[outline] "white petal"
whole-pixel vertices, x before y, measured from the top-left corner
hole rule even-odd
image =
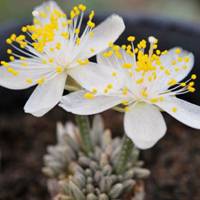
[[[178,120],[183,123],[193,128],[200,129],[200,106],[198,106],[180,99],[175,97],[170,97],[159,103],[157,103],[158,106],[165,111]]]
[[[117,97],[103,96],[97,96],[93,99],[85,99],[84,97],[84,93],[85,95],[86,91],[77,91],[63,97],[61,102],[60,105],[62,108],[69,112],[71,112],[75,114],[84,115],[90,115],[102,112],[115,106],[121,103],[121,99]]]
[[[110,42],[115,42],[121,34],[124,31],[125,27],[123,20],[121,17],[115,14],[108,18],[94,29],[93,32],[94,32],[94,36],[92,38],[89,34],[85,36],[85,40],[87,41],[86,45],[84,47],[84,52],[82,55],[83,58],[88,58],[93,56],[106,49],[107,48],[108,48]],[[90,50],[92,49],[96,50],[93,52]]]
[[[40,64],[42,63],[37,63],[32,59],[27,59],[26,58],[25,63],[29,64],[26,66],[22,66],[23,61],[19,61],[11,62],[9,63],[9,67],[5,67],[1,66],[0,69],[0,85],[7,88],[16,90],[21,89],[25,89],[37,84],[37,80],[42,79],[40,78],[45,78],[45,80],[51,79],[51,77],[56,73],[51,69],[53,68]],[[15,75],[12,73],[8,72],[8,69],[11,68],[16,72],[19,74]]]
[[[40,20],[38,21],[42,24],[40,25],[45,25],[49,23],[51,19],[51,16],[52,14],[55,10],[60,12],[60,13],[64,14],[64,12],[62,10],[55,1],[49,1],[42,3],[40,6],[36,7],[32,13],[34,18],[35,19]]]
[[[24,109],[26,113],[30,113],[37,117],[40,117],[47,113],[50,109],[51,109],[61,100],[63,93],[67,76],[66,74],[60,74],[60,75],[49,81],[41,85],[37,86],[37,87],[32,94],[29,99],[24,108]]]
[[[34,19],[38,20],[36,21],[38,22],[34,25],[37,27],[43,27],[52,23],[52,16],[56,16],[57,22],[58,27],[54,32],[54,39],[46,44],[44,48],[44,52],[50,57],[51,57],[55,58],[58,64],[59,65],[63,65],[61,64],[67,60],[68,62],[69,60],[68,56],[69,54],[68,41],[60,34],[64,33],[68,33],[68,29],[67,25],[63,27],[63,24],[67,24],[67,18],[65,14],[57,4],[55,1],[48,1],[37,7],[33,12]],[[52,48],[54,49],[57,44],[64,44],[66,45],[61,45],[60,49],[55,51],[51,51],[50,49]],[[57,13],[59,13],[59,17],[57,17]]]
[[[156,142],[164,136],[166,132],[166,125],[162,115],[159,110],[155,107],[149,104],[142,103],[138,103],[128,112],[125,115],[124,123],[125,129],[126,134],[127,134],[138,148],[142,149],[146,149],[151,147],[156,144]]]
[[[128,54],[127,54],[125,50],[121,49],[120,48],[119,53],[122,55],[123,59],[121,59],[117,58],[115,54],[113,52],[112,56],[108,57],[103,56],[104,53],[109,51],[113,49],[107,48],[109,49],[107,49],[101,53],[100,52],[97,56],[97,61],[99,64],[108,65],[115,67],[117,69],[123,69],[122,66],[125,63],[129,63],[133,65],[134,65],[134,58]]]
[[[133,71],[135,67],[130,68],[132,69],[127,69],[123,68],[123,66],[125,63],[129,63],[133,65],[131,66],[134,66],[134,58],[126,53],[126,51],[122,49],[119,50],[119,53],[122,55],[123,59],[119,59],[113,52],[112,56],[108,57],[103,56],[104,53],[109,51],[111,49],[107,49],[107,50],[97,55],[97,60],[98,64],[99,64],[111,67],[116,71],[118,75],[114,78],[118,81],[123,82],[124,86],[129,86],[127,87],[135,90],[136,86],[135,81],[134,82],[130,75],[130,72],[134,72],[133,73],[136,79],[136,76],[138,74]]]
[[[68,71],[69,75],[74,79],[85,89],[89,91],[91,91],[95,88],[96,89],[98,94],[100,94],[104,93],[105,88],[109,85],[107,84],[112,84],[113,88],[109,91],[111,92],[116,91],[120,88],[122,83],[115,77],[112,76],[112,74],[115,70],[116,71],[112,66],[107,66],[94,63],[90,62],[89,64],[81,66],[78,66],[73,68]]]
[[[177,82],[178,82],[184,79],[190,72],[194,64],[194,55],[190,52],[184,50],[179,47],[175,47],[168,51],[169,52],[165,55],[163,55],[160,57],[162,65],[166,68],[170,70],[171,74],[170,78],[173,78],[177,80]],[[183,61],[179,62],[175,62],[177,63],[174,65],[172,65],[172,61],[176,60],[179,58],[183,58]],[[180,49],[181,51],[181,53],[179,54],[176,53],[176,49]],[[185,62],[184,59],[184,58],[188,57],[189,58],[189,62]],[[174,70],[177,68],[179,68],[179,71]],[[187,69],[184,69],[184,66],[187,66]]]

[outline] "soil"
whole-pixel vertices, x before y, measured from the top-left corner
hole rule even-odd
[[[46,151],[47,145],[54,144],[56,140],[55,133],[56,122],[60,120],[64,122],[72,116],[57,108],[52,111],[42,118],[36,118],[21,112],[2,114],[0,116],[0,200],[49,200],[50,198],[46,186],[46,178],[41,172],[41,168],[43,164],[42,158]],[[165,116],[168,126],[168,133],[154,148],[141,152],[141,157],[145,162],[145,167],[149,168],[152,172],[151,176],[146,182],[146,200],[195,200],[200,199],[200,132],[186,127],[168,116]],[[103,113],[107,128],[110,127],[116,135],[120,134],[123,130],[120,123],[122,116],[114,111]],[[112,125],[109,120],[111,117],[115,119]]]

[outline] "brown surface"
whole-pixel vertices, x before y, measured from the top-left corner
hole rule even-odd
[[[40,171],[42,164],[42,157],[45,152],[46,146],[55,142],[55,123],[58,119],[64,121],[68,118],[65,112],[56,109],[44,117],[39,119],[23,114],[16,115],[0,116],[0,189],[0,200],[45,200],[49,199],[46,187],[46,179]],[[168,133],[153,149],[142,152],[142,156],[146,162],[146,166],[152,170],[152,175],[146,184],[147,190],[147,200],[195,200],[200,199],[200,132],[188,128],[172,119],[167,116],[168,126]],[[108,126],[115,127],[117,134],[121,131],[120,124],[121,116],[114,111],[104,114]],[[115,123],[110,125],[110,119],[114,114]]]

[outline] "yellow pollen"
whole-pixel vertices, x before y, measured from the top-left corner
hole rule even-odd
[[[76,40],[76,44],[79,45],[80,45],[80,41],[81,42],[80,38],[77,38]]]
[[[190,60],[190,58],[189,57],[185,57],[184,60],[187,64]]]
[[[54,62],[54,59],[53,58],[49,58],[49,62],[52,63]]]
[[[119,51],[120,50],[120,46],[116,45],[113,45],[112,48],[114,51]]]
[[[125,95],[129,94],[128,93],[128,88],[126,87],[125,86],[122,90],[122,94]]]
[[[153,49],[157,49],[158,47],[157,43],[156,45],[155,43],[153,46]]]
[[[86,9],[86,6],[82,4],[79,4],[78,7],[83,13]]]
[[[130,71],[129,74],[130,77],[133,77],[133,72]]]
[[[14,41],[15,41],[17,36],[15,35],[17,34],[12,34],[10,37],[11,40]]]
[[[42,85],[44,83],[45,79],[43,76],[42,78],[38,79],[37,82],[38,85]]]
[[[156,103],[160,100],[157,98],[154,98],[150,99],[151,103]]]
[[[15,59],[15,57],[13,56],[11,56],[9,57],[10,61],[14,61]]]
[[[164,70],[166,68],[164,66],[160,66],[160,70]]]
[[[138,84],[142,84],[144,81],[144,79],[142,78],[139,79],[135,82]]]
[[[130,103],[126,100],[124,100],[120,103],[125,106],[129,104]]]
[[[93,94],[96,94],[97,93],[97,89],[95,88],[93,88],[92,91]]]
[[[69,34],[67,32],[63,32],[62,34],[61,32],[61,36],[65,39],[67,40],[69,38]]]
[[[80,29],[78,28],[77,29],[76,27],[75,32],[77,35],[80,33]]]
[[[72,24],[72,20],[67,20],[67,24],[70,25]]]
[[[111,49],[113,46],[113,42],[111,40],[108,44],[108,45]]]
[[[178,67],[176,67],[174,68],[176,72],[179,72],[180,70],[180,68]]]
[[[166,50],[164,51],[160,54],[165,55],[169,52]]]
[[[124,109],[125,112],[129,112],[130,110],[128,106],[127,105]]]
[[[95,98],[94,94],[92,93],[85,93],[84,96],[84,98],[90,100]]]
[[[164,101],[164,97],[162,95],[160,98],[159,96],[159,101]]]
[[[90,48],[90,50],[93,54],[95,51],[95,49],[94,48]]]
[[[55,49],[52,47],[50,49],[51,52],[54,52]]]
[[[185,84],[187,83],[184,82],[180,83],[181,88],[182,87],[185,87],[187,85]]]
[[[177,112],[177,108],[175,107],[173,107],[172,110],[172,112],[176,113]]]
[[[62,26],[63,28],[67,27],[67,22],[62,22]]]
[[[126,50],[126,45],[123,45],[120,47],[124,50]]]
[[[171,75],[170,71],[171,70],[167,69],[166,68],[165,73],[168,77],[169,76]]]
[[[105,87],[104,92],[106,95],[109,91],[109,89],[107,88],[106,89]]]
[[[12,44],[12,40],[11,39],[7,39],[6,42],[8,44]]]
[[[146,98],[148,97],[148,93],[144,88],[141,92],[141,95]]]
[[[94,28],[95,27],[95,23],[91,21],[88,21],[87,24],[90,28]]]
[[[156,54],[159,55],[161,54],[161,51],[160,50],[156,50]]]
[[[1,65],[5,66],[3,67],[8,67],[9,65],[7,62],[3,61],[1,61]]]
[[[20,60],[26,60],[26,58],[22,56],[21,55]]]
[[[178,61],[181,62],[183,61],[183,58],[182,57],[178,57]]]
[[[12,54],[12,50],[11,49],[7,49],[7,53],[10,54]]]
[[[8,70],[7,71],[15,76],[16,76],[20,73],[19,72],[10,67],[6,69]]]
[[[93,9],[89,15],[89,20],[91,21],[94,17],[95,13]]]
[[[57,43],[56,45],[56,49],[59,50],[61,49],[61,43]]]
[[[59,66],[57,67],[56,68],[56,72],[58,73],[62,73],[63,71],[63,67]]]
[[[117,74],[116,72],[112,72],[112,76],[114,77],[118,75]]]
[[[188,68],[189,67],[185,65],[183,66],[182,67],[183,70],[187,70]]]
[[[74,11],[75,10],[71,10],[70,14],[70,18],[73,19],[76,15]]]
[[[198,77],[197,76],[196,74],[192,74],[191,79],[194,80]]]
[[[130,42],[134,42],[135,41],[135,37],[134,36],[130,36],[126,39]]]
[[[175,85],[176,83],[177,85],[177,81],[174,79],[172,79],[168,81],[168,85],[171,86]]]
[[[190,86],[188,86],[188,91],[192,93],[196,91],[194,87]]]
[[[176,54],[180,54],[181,53],[181,49],[179,48],[178,47],[175,51]]]
[[[33,80],[29,78],[27,80],[26,78],[26,82],[29,84],[32,84],[33,82]]]
[[[124,68],[129,69],[132,67],[132,64],[130,63],[125,63],[121,66]]]
[[[80,60],[77,60],[77,63],[80,65],[86,65],[90,62],[89,61],[88,59],[82,60],[78,59]]]
[[[189,86],[192,87],[196,84],[192,81],[192,82],[189,83]]]
[[[91,31],[90,30],[89,35],[92,39],[94,37],[94,33],[95,32]]]
[[[111,84],[108,84],[107,87],[108,89],[112,89],[113,88],[113,84],[109,83]]]
[[[113,51],[109,50],[111,51],[105,52],[104,51],[103,56],[107,58],[107,57],[111,57],[113,55]]]
[[[177,62],[174,60],[172,60],[171,63],[172,65],[176,65]]]
[[[27,32],[27,27],[23,26],[25,27],[22,27],[22,30],[21,28],[22,32]]]

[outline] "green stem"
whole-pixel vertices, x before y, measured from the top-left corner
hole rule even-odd
[[[131,154],[134,147],[133,143],[125,134],[123,140],[123,141],[119,156],[117,161],[115,165],[115,169],[118,175],[119,174],[123,174],[125,172],[127,165],[127,163],[129,159]]]
[[[88,116],[84,116],[76,115],[76,122],[80,130],[80,133],[83,144],[83,147],[86,154],[88,154],[93,151],[93,148],[90,135],[90,125]]]

